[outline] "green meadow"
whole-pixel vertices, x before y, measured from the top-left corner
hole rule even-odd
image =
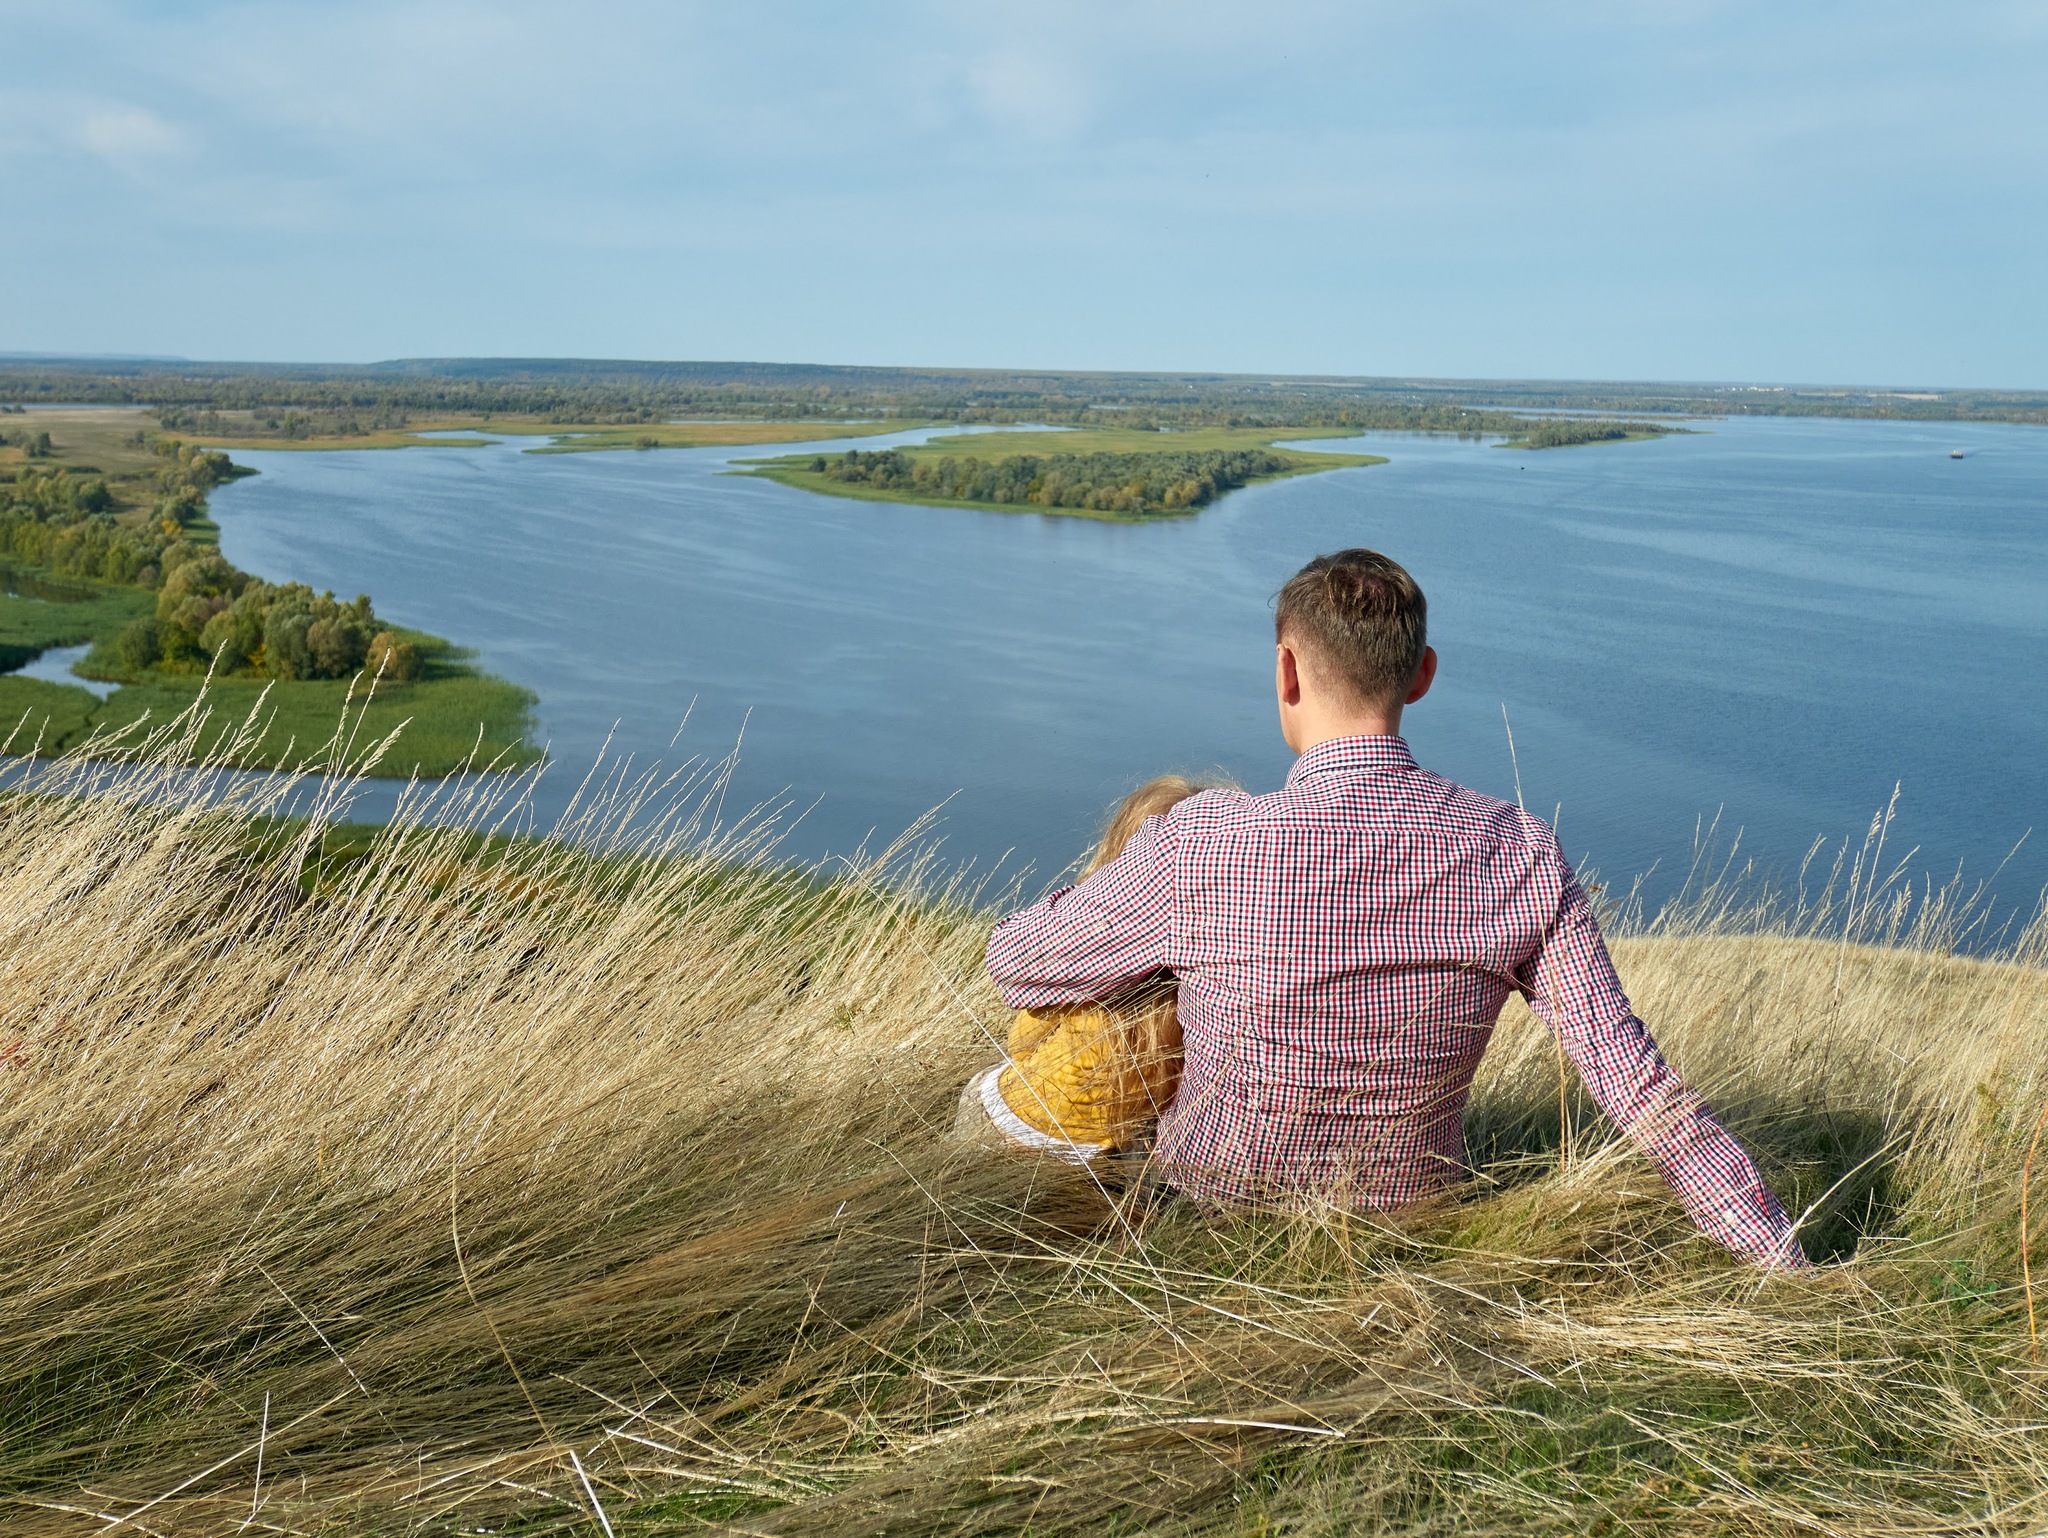
[[[369,685],[345,679],[266,680],[235,677],[215,681],[153,669],[127,679],[104,702],[83,688],[0,675],[0,737],[13,736],[12,751],[56,754],[138,724],[161,725],[191,708],[204,690],[208,717],[198,734],[197,751],[211,755],[255,716],[261,729],[233,761],[246,768],[290,768],[323,755],[345,718],[359,752],[398,728],[404,728],[390,753],[375,767],[378,775],[435,776],[480,763],[505,767],[537,761],[543,754],[527,740],[535,698],[529,690],[475,671],[462,650],[441,639],[410,631],[400,633],[420,650],[422,675],[412,682]],[[0,626],[12,604],[0,600]]]
[[[47,649],[88,643],[154,610],[154,599],[148,592],[134,588],[46,579],[33,572],[0,563],[0,668],[19,668]],[[0,687],[14,681],[0,675]]]

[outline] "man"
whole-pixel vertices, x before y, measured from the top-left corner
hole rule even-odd
[[[989,939],[988,967],[1010,1007],[1037,1009],[1094,1002],[1163,972],[1177,979],[1185,1058],[1179,1095],[1161,1119],[1154,1161],[1166,1181],[1199,1200],[1240,1203],[1312,1194],[1375,1209],[1417,1200],[1462,1176],[1462,1112],[1479,1062],[1509,991],[1522,992],[1561,1042],[1596,1101],[1658,1166],[1702,1231],[1737,1253],[1769,1267],[1805,1262],[1789,1221],[1745,1153],[1666,1064],[1621,989],[1585,894],[1544,821],[1419,769],[1399,733],[1402,708],[1424,697],[1436,673],[1422,593],[1406,571],[1380,553],[1355,548],[1315,559],[1283,587],[1276,603],[1276,685],[1282,734],[1299,756],[1283,790],[1267,796],[1212,789],[1146,822],[1120,857],[1089,878],[1003,920]]]

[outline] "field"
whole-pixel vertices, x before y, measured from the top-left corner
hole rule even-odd
[[[529,452],[552,453],[655,448],[763,445],[865,437],[915,429],[932,424],[911,419],[846,422],[788,421],[670,422],[631,427],[534,428],[551,434],[551,443]]]
[[[489,436],[541,436],[551,441],[528,452],[551,453],[680,447],[735,446],[805,442],[867,436],[928,425],[917,421],[669,421],[621,426],[610,424],[563,424],[537,417],[430,416],[404,427],[343,435],[314,433],[294,438],[235,429],[251,413],[221,413],[227,419],[220,429],[191,435],[193,441],[220,449],[313,450],[374,449],[413,447],[477,447],[489,442]],[[427,437],[428,433],[463,433],[464,437]]]
[[[1275,447],[1296,439],[1325,439],[1347,436],[1342,430],[1328,428],[1280,429],[1205,427],[1179,431],[1091,427],[1064,431],[1013,431],[946,436],[902,450],[914,460],[962,459],[972,455],[986,461],[1020,455],[1048,455],[1198,453]],[[814,456],[793,456],[757,462],[746,472],[812,492],[862,499],[969,508],[982,511],[1013,511],[1123,522],[1120,515],[1082,509],[958,500],[833,480],[811,468]],[[1291,463],[1283,476],[1386,463],[1385,456],[1298,450],[1283,451]]]
[[[942,1143],[956,1090],[1005,1021],[978,968],[988,900],[919,884],[914,861],[814,876],[733,863],[761,846],[742,829],[707,844],[695,810],[720,784],[715,764],[634,834],[620,820],[648,788],[624,782],[572,814],[579,845],[480,839],[506,803],[441,801],[386,831],[280,826],[262,798],[213,807],[145,760],[181,751],[162,738],[130,769],[58,764],[0,799],[0,1522],[8,1533],[1317,1533],[2014,1534],[2048,1520],[2048,1375],[2031,1352],[2024,1223],[2040,1251],[2042,1194],[2023,1175],[2048,1081],[2048,932],[1965,958],[1968,906],[1882,879],[1867,849],[1798,905],[1708,886],[1618,943],[1622,975],[1668,1050],[1754,1146],[1825,1267],[1766,1279],[1700,1241],[1645,1163],[1609,1138],[1526,1013],[1504,1020],[1467,1121],[1476,1178],[1448,1201],[1388,1215],[1207,1216],[1032,1162],[970,1155]]]

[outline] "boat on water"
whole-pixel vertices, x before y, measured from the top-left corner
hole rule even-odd
[[[1950,451],[1949,457],[1953,460],[1959,460],[1965,458],[1965,451],[1958,449]]]

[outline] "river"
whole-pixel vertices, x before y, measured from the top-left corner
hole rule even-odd
[[[2048,802],[2048,430],[2011,426],[1754,418],[1706,424],[1695,436],[1533,453],[1444,438],[1376,434],[1330,446],[1388,454],[1390,463],[1245,488],[1190,519],[1144,526],[835,499],[726,473],[735,461],[804,447],[527,454],[532,439],[397,451],[235,453],[263,473],[212,493],[226,556],[263,577],[374,595],[380,614],[477,648],[484,667],[535,689],[557,805],[607,738],[646,762],[741,749],[727,812],[778,798],[801,812],[783,848],[806,859],[886,839],[940,803],[948,857],[1049,875],[1081,848],[1105,805],[1140,778],[1169,770],[1223,773],[1256,790],[1277,786],[1289,767],[1271,707],[1270,594],[1310,555],[1369,544],[1405,562],[1428,592],[1441,681],[1409,714],[1407,734],[1424,764],[1499,796],[1557,815],[1567,850],[1614,881],[1645,872],[1667,891],[1706,819],[1776,870],[1791,870],[1814,840],[1854,837],[1902,785],[1893,848],[1943,876],[1959,864],[2023,904],[2048,883],[2048,849],[2026,836]]]

